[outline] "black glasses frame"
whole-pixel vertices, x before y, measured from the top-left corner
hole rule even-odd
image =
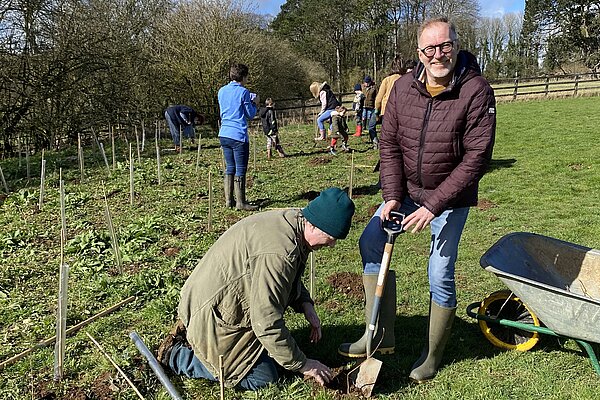
[[[455,44],[454,40],[450,41],[448,41],[435,45],[428,46],[418,49],[427,57],[432,57],[434,56],[436,52],[436,48],[439,48],[441,53],[443,54],[447,54],[451,52],[454,48]]]

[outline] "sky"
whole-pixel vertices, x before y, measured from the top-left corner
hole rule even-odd
[[[524,8],[525,0],[478,0],[480,5],[480,11],[482,16],[489,17],[499,17],[506,13],[513,12],[523,12]],[[280,7],[286,0],[254,0],[257,5],[257,12],[260,14],[267,14],[276,15],[280,11]]]

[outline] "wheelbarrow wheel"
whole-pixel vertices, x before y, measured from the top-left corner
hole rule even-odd
[[[540,322],[536,315],[516,296],[509,290],[503,290],[492,293],[483,300],[479,308],[478,314],[497,319],[504,319],[537,326],[540,326]],[[539,340],[539,334],[536,332],[531,332],[503,325],[499,323],[488,323],[487,321],[480,319],[479,324],[480,328],[484,335],[494,346],[505,349],[523,351],[529,350],[535,346]]]

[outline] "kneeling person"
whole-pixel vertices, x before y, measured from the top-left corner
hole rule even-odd
[[[327,246],[333,247],[338,239],[344,239],[349,231],[355,206],[346,193],[336,188],[328,188],[303,209],[274,210],[252,215],[236,223],[217,240],[204,256],[183,286],[178,311],[180,320],[170,335],[159,348],[158,360],[176,373],[193,378],[218,379],[219,356],[223,354],[224,380],[227,386],[255,390],[278,380],[277,364],[290,371],[298,371],[324,385],[331,379],[331,370],[319,361],[307,358],[298,346],[285,324],[283,317],[288,306],[305,316],[311,327],[310,342],[318,342],[322,337],[320,321],[314,309],[314,304],[301,280],[310,252]]]

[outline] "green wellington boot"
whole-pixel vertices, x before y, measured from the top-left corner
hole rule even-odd
[[[232,175],[226,175],[228,174],[224,175],[224,190],[226,207],[231,208],[233,208],[235,205],[233,194],[234,190],[234,176]]]
[[[246,176],[236,176],[234,179],[234,184],[236,203],[236,209],[240,210],[251,211],[255,211],[259,209],[259,206],[246,203]]]
[[[375,334],[372,343],[372,349],[377,348],[376,352],[383,354],[393,354],[395,346],[394,325],[396,313],[396,282],[395,271],[390,270],[387,276],[387,280],[381,303],[378,321],[375,330]],[[342,343],[337,350],[342,355],[353,358],[359,358],[366,357],[366,348],[368,325],[370,323],[377,283],[378,274],[363,274],[363,282],[366,300],[365,309],[366,325],[364,334],[360,339],[353,343]]]
[[[452,308],[441,307],[434,302],[430,300],[430,310],[428,328],[427,327],[428,336],[427,343],[420,357],[412,367],[409,377],[412,381],[419,383],[425,382],[434,378],[437,373],[437,369],[442,360],[443,352],[450,335],[452,326],[456,311],[456,307]]]

